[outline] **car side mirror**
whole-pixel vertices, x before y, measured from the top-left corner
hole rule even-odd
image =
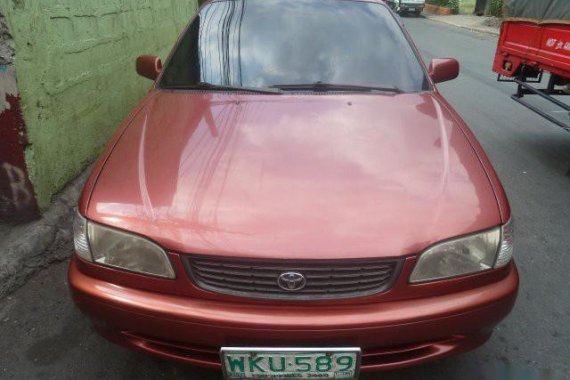
[[[429,74],[432,79],[435,83],[439,83],[449,81],[455,79],[459,76],[460,68],[460,64],[456,59],[450,58],[443,58],[441,59],[435,59],[431,61],[429,68]]]
[[[156,80],[161,72],[162,70],[162,62],[160,58],[156,56],[144,55],[138,57],[136,61],[136,70],[139,75],[152,80]]]

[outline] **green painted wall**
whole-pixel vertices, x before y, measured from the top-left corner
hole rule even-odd
[[[49,205],[53,195],[60,190],[96,157],[113,131],[150,86],[150,82],[137,76],[133,67],[136,57],[141,54],[155,54],[165,58],[181,30],[188,22],[197,8],[197,0],[0,0],[0,12],[6,15],[16,46],[16,64],[17,76],[30,145],[26,152],[26,161],[39,205],[42,209]]]

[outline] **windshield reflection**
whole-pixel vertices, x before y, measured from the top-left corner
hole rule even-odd
[[[192,87],[201,82],[219,85],[265,88],[278,84],[303,84],[319,82],[350,85],[395,87],[407,92],[420,91],[427,88],[427,81],[418,60],[395,19],[385,6],[377,3],[333,0],[237,0],[211,3],[203,8],[182,39],[165,71],[161,84],[162,88]]]

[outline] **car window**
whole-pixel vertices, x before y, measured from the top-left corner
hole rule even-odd
[[[201,82],[219,85],[260,88],[286,84],[303,84],[320,82],[347,85],[394,87],[406,92],[424,91],[429,86],[419,61],[396,20],[386,6],[379,3],[339,0],[234,0],[209,3],[201,10],[182,38],[165,70],[160,84],[162,88],[178,88],[191,87]]]

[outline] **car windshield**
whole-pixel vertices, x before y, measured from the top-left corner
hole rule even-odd
[[[231,0],[214,2],[203,7],[182,38],[166,68],[160,84],[161,88],[219,89],[234,90],[241,87],[250,90],[276,88],[285,91],[300,91],[312,89],[322,91],[364,91],[364,87],[382,89],[394,92],[417,92],[430,88],[418,59],[395,18],[384,4],[370,2],[338,0]]]

